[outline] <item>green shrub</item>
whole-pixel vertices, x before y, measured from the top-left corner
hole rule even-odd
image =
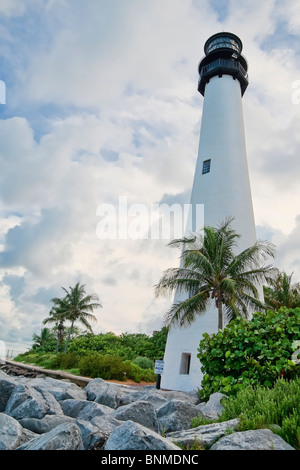
[[[125,363],[127,367],[127,378],[132,380],[138,383],[142,381],[149,382],[155,382],[156,378],[156,374],[155,376],[153,369],[143,369],[133,362],[126,360],[128,361],[124,361],[124,365]]]
[[[300,308],[292,309],[282,308],[277,312],[271,311],[255,313],[250,321],[240,318],[233,321],[223,330],[213,335],[204,334],[200,344],[198,356],[201,362],[204,375],[201,386],[200,397],[206,399],[214,392],[222,392],[228,395],[234,394],[240,389],[248,385],[263,385],[270,388],[280,376],[291,378],[299,376],[300,367],[291,360],[293,352],[293,341],[298,340],[300,335]]]
[[[79,365],[80,357],[76,354],[72,352],[68,352],[64,353],[60,353],[56,354],[58,355],[52,357],[51,361],[49,361],[49,367],[53,369],[60,369],[64,370],[68,369],[77,368]]]
[[[243,431],[251,429],[267,428],[271,428],[273,432],[278,434],[293,447],[300,450],[300,377],[290,381],[281,378],[276,381],[273,388],[268,389],[261,385],[255,386],[248,386],[238,391],[236,395],[222,400],[224,410],[220,420],[229,420],[235,418],[239,418],[239,425],[238,430]]]
[[[119,356],[105,356],[97,354],[88,356],[81,358],[79,364],[80,374],[86,376],[93,378],[99,377],[105,380],[109,380],[113,379],[122,381],[126,379],[128,371],[128,367],[122,360]]]
[[[132,362],[134,364],[139,366],[140,368],[145,369],[150,369],[154,370],[154,361],[146,357],[137,356]]]

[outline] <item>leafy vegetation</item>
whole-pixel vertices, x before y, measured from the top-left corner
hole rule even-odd
[[[212,392],[223,392],[230,395],[234,394],[243,387],[249,385],[263,385],[268,388],[274,384],[278,377],[282,376],[290,379],[300,375],[300,367],[292,359],[293,351],[293,342],[300,338],[300,309],[292,309],[282,308],[278,311],[256,312],[250,321],[240,318],[233,321],[222,331],[212,335],[204,334],[200,344],[198,356],[201,362],[204,375],[202,383],[202,388],[199,393],[202,398],[207,399]]]
[[[50,369],[56,369],[65,370],[75,374],[88,376],[92,378],[99,377],[108,380],[112,379],[117,380],[122,380],[131,379],[137,382],[144,381],[149,382],[153,382],[157,379],[154,373],[154,363],[155,359],[162,357],[164,352],[167,335],[167,328],[165,327],[161,330],[156,332],[150,337],[144,334],[123,334],[118,336],[110,332],[105,334],[93,335],[89,333],[80,335],[76,338],[70,340],[67,352],[62,352],[56,353],[56,344],[55,335],[48,331],[47,338],[51,338],[51,349],[47,342],[42,344],[38,343],[29,351],[16,357],[15,360],[33,364]]]
[[[300,450],[300,377],[293,380],[288,381],[282,378],[276,380],[272,388],[267,388],[262,385],[255,386],[249,385],[238,391],[236,395],[222,399],[222,404],[224,408],[223,412],[218,421],[225,421],[239,417],[238,431],[244,431],[252,429],[264,429],[269,428],[275,433],[279,435],[295,449]],[[191,425],[194,427],[204,424],[202,418],[194,418]]]

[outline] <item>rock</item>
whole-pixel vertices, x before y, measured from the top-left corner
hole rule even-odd
[[[111,413],[112,409],[110,407],[93,402],[90,402],[86,400],[75,400],[69,399],[71,400],[65,400],[61,402],[61,407],[65,415],[75,418],[83,420],[89,421],[97,416],[101,416],[104,414]]]
[[[106,441],[112,431],[117,427],[123,424],[124,424],[123,421],[117,419],[110,415],[104,415],[102,416],[97,416],[91,420],[91,423],[96,426],[100,430],[102,434],[106,436]]]
[[[110,407],[116,409],[120,404],[123,397],[128,394],[132,393],[133,389],[131,387],[124,385],[120,385],[103,381],[102,379],[93,379],[85,388],[87,395],[87,399]]]
[[[177,431],[185,429],[189,429],[191,426],[191,419],[199,416],[199,411],[196,405],[189,402],[185,402],[177,399],[172,399],[162,406],[156,411],[158,422],[159,420],[160,429],[165,432]]]
[[[18,382],[15,378],[11,377],[2,371],[0,369],[0,391],[1,389],[0,398],[0,412],[3,412],[5,409],[8,401],[14,389],[18,383]]]
[[[159,431],[159,424],[156,415],[155,409],[152,403],[145,401],[139,400],[134,402],[127,405],[121,406],[111,413],[111,416],[117,419],[122,421],[131,420],[157,432]]]
[[[139,424],[129,420],[120,426],[114,429],[110,435],[105,445],[104,450],[163,450],[161,451],[173,450],[180,451],[180,448],[159,434]]]
[[[95,446],[101,445],[106,441],[103,441],[103,436],[98,427],[94,425],[87,421],[81,420],[76,420],[76,423],[80,430],[82,439],[83,445],[84,450],[90,450],[94,448],[95,448]]]
[[[21,384],[15,387],[6,405],[5,413],[19,420],[30,417],[35,418],[42,418],[47,414],[62,414],[62,410],[59,404],[55,399],[52,394],[45,390],[38,391],[33,387]]]
[[[138,400],[146,401],[152,404],[156,409],[160,407],[168,401],[168,399],[155,389],[151,388],[148,389],[147,390],[145,386],[145,390],[141,390],[136,392],[132,392],[131,394],[127,394],[121,398],[120,402],[120,406],[129,404],[134,402]]]
[[[64,423],[57,426],[47,433],[45,433],[29,442],[20,446],[15,450],[83,450],[84,448],[80,430],[77,424],[73,423]]]
[[[256,430],[250,430],[241,432],[237,432],[227,436],[221,438],[212,446],[210,450],[295,450],[279,436],[275,434],[269,429],[260,429]]]
[[[20,444],[22,436],[22,426],[14,418],[0,412],[0,450],[12,450],[16,448]]]
[[[69,416],[59,415],[46,415],[40,419],[30,417],[19,420],[22,427],[35,433],[36,434],[42,434],[48,432],[60,424],[67,422],[73,422],[74,418],[67,417]]]
[[[223,436],[230,430],[235,430],[238,424],[238,419],[234,419],[218,423],[213,423],[206,425],[202,425],[195,428],[174,432],[170,432],[166,434],[166,437],[172,441],[177,443],[181,445],[185,448],[190,448],[195,441],[203,445],[203,447],[209,447],[213,444],[215,440]]]
[[[57,401],[60,401],[68,399],[77,399],[86,400],[87,398],[86,392],[82,388],[75,384],[67,381],[60,380],[54,379],[50,377],[45,377],[43,378],[35,378],[27,381],[26,384],[31,386],[39,391],[46,390],[54,396]]]
[[[229,398],[227,396],[221,393],[217,392],[212,394],[209,399],[207,403],[201,403],[197,405],[198,408],[201,413],[205,418],[213,420],[217,420],[222,413],[222,412],[224,408],[222,404],[221,403],[222,398],[227,397],[225,398]]]
[[[190,392],[176,391],[172,391],[160,390],[160,393],[168,400],[178,400],[182,401],[196,405],[199,403],[199,397],[197,392],[196,391]]]

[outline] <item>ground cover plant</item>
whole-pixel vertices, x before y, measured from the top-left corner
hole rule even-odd
[[[225,421],[236,418],[240,420],[236,431],[244,431],[254,429],[264,429],[268,428],[279,435],[295,449],[300,450],[300,377],[293,380],[287,380],[282,378],[278,379],[270,389],[262,385],[255,386],[251,385],[246,386],[241,389],[233,396],[223,398],[222,403],[224,410],[218,421]],[[195,427],[213,422],[200,417],[192,419],[192,426]]]

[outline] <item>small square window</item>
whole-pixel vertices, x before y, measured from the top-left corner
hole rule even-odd
[[[210,159],[203,161],[202,175],[203,174],[205,174],[210,172],[211,164],[211,159]]]

